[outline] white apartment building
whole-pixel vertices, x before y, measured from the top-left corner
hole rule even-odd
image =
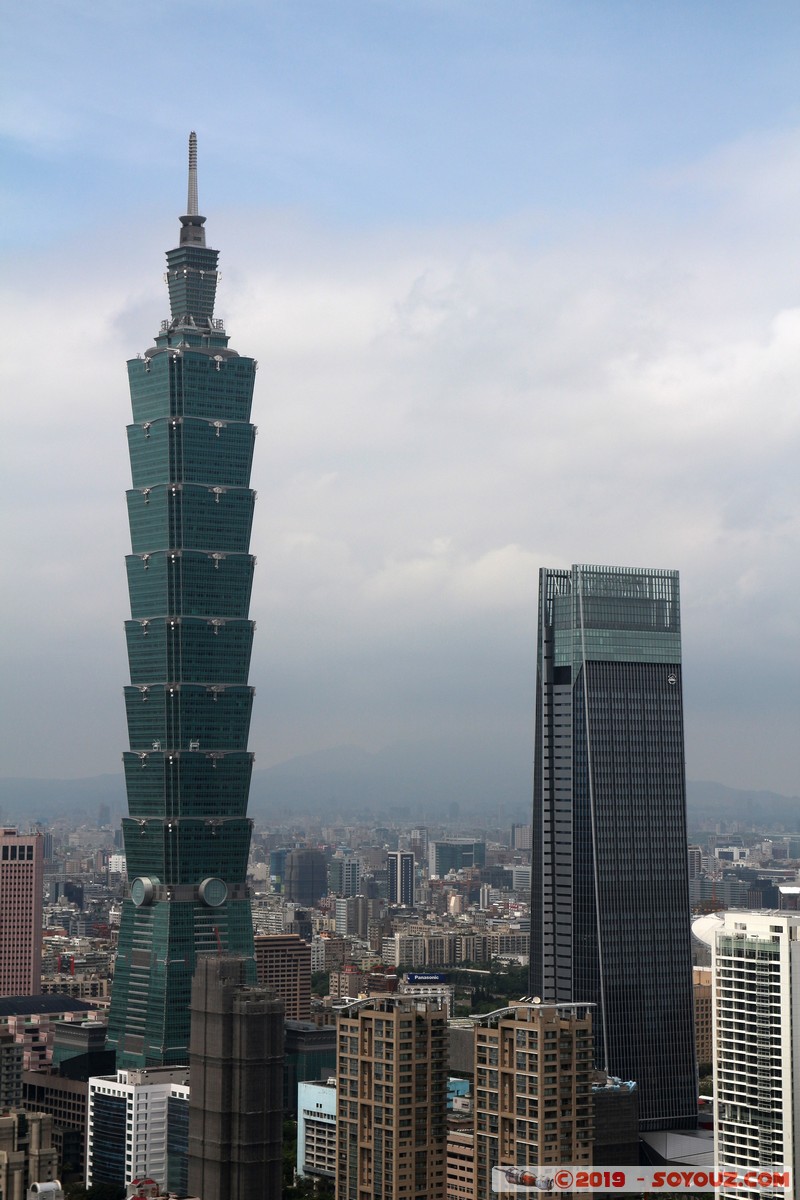
[[[173,1068],[152,1068],[137,1070],[118,1070],[115,1075],[89,1078],[86,1186],[96,1183],[130,1184],[136,1178],[150,1177],[168,1191],[170,1124],[185,1118],[189,1103],[188,1066]]]
[[[335,1179],[337,1144],[336,1111],[337,1094],[335,1080],[326,1083],[298,1082],[297,1172],[299,1176],[320,1176]]]
[[[795,1180],[800,1179],[800,1140],[797,1133],[800,1120],[800,1038],[792,1035],[800,1018],[800,914],[765,910],[720,913],[712,944],[712,977],[716,1154],[719,1168],[735,1168],[741,1172],[760,1167],[791,1168]],[[729,1192],[723,1189],[719,1194],[730,1198],[784,1196],[784,1191]]]

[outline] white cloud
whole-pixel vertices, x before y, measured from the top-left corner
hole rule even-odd
[[[704,218],[621,215],[615,226],[554,232],[546,246],[526,225],[342,235],[263,213],[258,243],[235,213],[210,220],[209,239],[224,251],[220,305],[236,348],[259,358],[255,418],[260,427],[254,477],[260,498],[252,547],[260,558],[253,605],[259,624],[254,674],[260,696],[253,725],[254,748],[274,758],[345,735],[368,746],[480,711],[482,694],[528,737],[537,568],[578,561],[671,566],[682,570],[692,772],[696,775],[790,790],[797,785],[792,746],[777,754],[767,730],[776,705],[784,715],[797,700],[797,468],[800,293],[785,245],[799,241],[780,202],[774,220],[748,224],[749,194],[733,167],[724,179],[727,219],[718,235],[713,210]],[[16,335],[5,369],[11,403],[5,426],[7,542],[15,579],[5,603],[14,637],[9,661],[37,718],[18,732],[5,772],[28,774],[32,751],[41,772],[114,769],[121,721],[124,519],[126,391],[124,359],[150,343],[160,262],[118,266],[113,238],[97,253],[67,247],[46,289],[31,286],[46,263],[26,261],[11,280],[3,321]],[[72,732],[43,747],[42,729],[64,721],[63,694],[70,687]],[[732,265],[727,240],[735,211],[743,224]],[[721,708],[729,708],[740,737],[722,736]],[[402,662],[419,682],[411,704]],[[725,692],[714,707],[715,677]]]

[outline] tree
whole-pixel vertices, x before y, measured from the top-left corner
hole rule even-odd
[[[330,979],[330,973],[325,971],[312,972],[311,979],[311,991],[316,995],[325,997],[329,993]]]

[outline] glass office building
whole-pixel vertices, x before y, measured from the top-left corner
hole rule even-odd
[[[575,566],[540,572],[533,832],[530,992],[547,1001],[595,1003],[595,1038],[598,1066],[638,1084],[642,1129],[680,1128],[693,1124],[697,1109],[689,916],[679,586],[677,571]]]
[[[123,755],[129,814],[122,824],[130,892],[124,901],[109,1023],[109,1045],[116,1049],[118,1067],[144,1067],[187,1062],[191,983],[197,952],[224,952],[253,959],[253,932],[246,876],[251,827],[246,811],[253,758],[247,748],[253,692],[247,679],[255,624],[248,617],[255,560],[249,546],[255,494],[249,486],[255,431],[250,419],[256,362],[230,349],[222,321],[214,317],[218,252],[205,245],[204,220],[197,207],[196,140],[190,136],[188,213],[181,218],[179,246],[167,253],[167,280],[171,310],[150,350],[128,363],[133,423],[127,427],[133,485],[127,494],[132,553],[126,559],[132,619],[125,622],[131,685],[124,688],[130,749]]]

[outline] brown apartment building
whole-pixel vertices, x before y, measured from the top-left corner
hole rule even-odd
[[[590,1164],[592,1160],[593,1125],[592,1075],[593,1051],[591,1008],[585,1004],[552,1005],[523,1001],[482,1018],[475,1031],[475,1197],[479,1200],[490,1200],[492,1189],[492,1168],[558,1164]]]
[[[337,1131],[336,1197],[342,1200],[438,1200],[445,1200],[446,1184],[447,1016],[441,1001],[389,995],[353,1003],[340,1012],[337,1033]]]
[[[310,1021],[311,963],[311,947],[297,934],[267,934],[255,936],[255,958],[259,983],[283,1000],[286,1020]]]

